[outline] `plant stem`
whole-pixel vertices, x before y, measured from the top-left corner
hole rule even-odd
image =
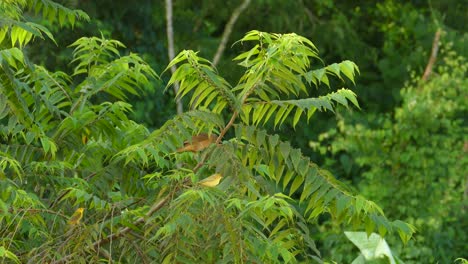
[[[238,112],[236,111],[235,110],[230,120],[223,130],[221,132],[216,141],[216,144],[219,144],[224,136],[233,124],[238,115]]]

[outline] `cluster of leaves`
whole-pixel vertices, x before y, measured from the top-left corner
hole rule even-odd
[[[0,255],[16,262],[63,262],[134,261],[166,263],[177,262],[207,263],[216,261],[235,262],[283,263],[314,259],[320,262],[320,255],[310,235],[310,226],[320,214],[328,213],[339,223],[350,224],[369,233],[375,230],[382,234],[395,230],[406,243],[414,231],[412,226],[400,221],[389,221],[377,205],[351,192],[328,172],[320,168],[288,143],[257,127],[274,116],[274,125],[280,125],[294,111],[295,124],[303,113],[309,119],[316,110],[335,110],[336,105],[358,104],[352,91],[344,88],[317,98],[308,97],[309,92],[320,83],[328,83],[328,76],[346,77],[353,81],[357,67],[349,61],[311,70],[311,59],[319,59],[316,48],[309,40],[295,34],[272,34],[251,30],[240,42],[254,42],[254,47],[236,58],[246,70],[237,85],[233,86],[220,76],[208,61],[189,51],[182,51],[170,65],[181,64],[169,83],[180,82],[179,97],[191,95],[192,111],[177,116],[152,133],[127,117],[132,107],[125,101],[128,94],[142,94],[150,79],[158,76],[137,54],[121,56],[118,49],[124,45],[117,41],[93,37],[80,39],[72,44],[75,68],[71,75],[61,72],[51,72],[43,67],[29,63],[21,47],[8,47],[0,50],[0,194]],[[185,141],[201,133],[216,134],[216,142],[195,153],[176,151]],[[193,182],[214,173],[224,175],[222,183],[215,188],[201,188]],[[61,24],[60,12],[65,12],[68,18],[76,12],[53,5],[43,5],[45,14],[57,14]],[[84,218],[67,225],[68,217],[76,207],[84,208]],[[32,1],[9,1],[20,15],[22,8],[35,6]],[[21,33],[13,43],[27,44],[29,35]],[[225,124],[222,113],[232,113],[231,119]],[[14,36],[8,24],[0,29]],[[226,135],[232,128],[234,137],[227,139]],[[22,28],[33,35],[34,29]],[[47,17],[53,23],[52,15]]]
[[[421,233],[404,248],[397,248],[401,257],[409,263],[433,262],[440,261],[448,263],[468,252],[466,231],[468,227],[465,218],[467,206],[467,169],[468,165],[467,152],[467,129],[466,125],[468,81],[466,74],[468,65],[466,59],[451,51],[440,54],[445,58],[428,82],[415,81],[402,90],[403,105],[395,109],[394,115],[374,117],[356,124],[348,124],[341,120],[338,131],[330,131],[327,136],[333,153],[332,159],[345,161],[345,172],[364,175],[359,184],[359,188],[362,193],[383,205],[386,212],[393,217],[401,218],[415,225]],[[394,206],[394,201],[402,201],[398,206]]]
[[[21,47],[29,43],[35,37],[44,38],[44,35],[53,40],[54,40],[52,33],[45,27],[39,24],[30,21],[26,21],[23,15],[23,10],[27,10],[38,14],[38,13],[52,23],[58,21],[60,26],[64,26],[69,25],[73,27],[75,24],[76,19],[90,20],[87,14],[80,10],[72,10],[54,2],[49,0],[7,0],[0,3],[1,19],[2,28],[0,30],[0,44],[6,40],[11,40],[11,46],[17,44]]]
[[[80,230],[66,230],[66,216],[72,213],[74,205],[89,201],[87,209],[94,208],[99,216],[104,217],[111,208],[112,199],[122,200],[115,189],[121,185],[114,185],[124,173],[117,167],[108,165],[111,157],[121,149],[142,137],[148,131],[127,118],[127,113],[132,107],[123,101],[99,102],[97,94],[107,94],[121,100],[125,93],[137,93],[136,89],[148,85],[148,77],[155,78],[154,71],[135,54],[121,56],[115,47],[124,46],[120,42],[96,38],[83,38],[75,42],[74,63],[78,64],[72,75],[61,72],[51,72],[43,67],[30,63],[21,49],[12,45],[26,45],[31,39],[31,34],[40,37],[34,29],[16,23],[2,24],[1,32],[8,32],[10,39],[17,39],[0,51],[0,178],[0,191],[2,198],[0,202],[1,244],[6,253],[1,256],[16,259],[11,251],[20,258],[39,262],[43,258],[58,258],[80,243],[90,232],[80,234]],[[23,8],[41,7],[51,21],[53,13],[60,17],[63,11],[73,24],[71,17],[82,12],[69,10],[49,1],[10,1],[8,8],[16,12],[12,17],[19,21]],[[95,235],[99,232],[91,229]]]

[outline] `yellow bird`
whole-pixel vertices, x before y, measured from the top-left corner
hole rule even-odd
[[[222,177],[222,175],[220,174],[214,174],[198,182],[201,185],[208,187],[214,187],[218,185]]]
[[[68,222],[69,225],[78,225],[83,216],[84,208],[78,208],[73,214],[70,218]]]

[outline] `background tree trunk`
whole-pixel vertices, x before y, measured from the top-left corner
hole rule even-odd
[[[171,61],[175,58],[174,42],[173,19],[172,20],[173,15],[172,4],[172,0],[165,0],[166,8],[166,28],[168,43],[168,51],[169,61]],[[176,100],[176,104],[177,114],[179,114],[183,113],[183,106],[181,101],[177,98]],[[179,89],[179,85],[176,81],[173,86],[174,90],[174,93],[177,94]],[[172,66],[170,69],[172,74],[177,70],[176,66]]]

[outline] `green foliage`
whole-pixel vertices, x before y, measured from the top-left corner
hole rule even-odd
[[[11,47],[17,44],[21,47],[29,43],[35,37],[44,38],[44,35],[54,41],[55,41],[51,32],[45,27],[39,24],[24,20],[23,13],[26,11],[31,11],[35,13],[39,13],[51,23],[58,21],[60,26],[64,26],[69,25],[74,26],[76,19],[80,19],[89,20],[88,15],[82,11],[78,10],[72,10],[49,0],[7,0],[0,3],[0,10],[2,17],[0,21],[2,26],[0,30],[0,46],[6,39],[10,40]]]
[[[194,51],[182,51],[168,66],[166,70],[180,62],[187,61],[187,63],[180,66],[172,76],[168,83],[168,87],[177,81],[181,82],[179,91],[176,95],[177,98],[181,98],[194,89],[194,95],[190,102],[191,108],[198,108],[201,106],[206,109],[216,98],[216,103],[213,108],[213,112],[217,113],[221,112],[229,103],[230,108],[239,112],[239,105],[236,105],[236,99],[228,82],[216,74],[215,70],[210,66],[210,62],[208,60],[198,57]]]
[[[69,46],[76,47],[74,50],[74,59],[72,62],[79,62],[75,68],[73,75],[87,74],[86,80],[76,87],[83,94],[84,102],[101,91],[107,93],[120,100],[127,99],[125,93],[136,95],[140,94],[136,88],[140,84],[144,84],[148,87],[149,81],[146,76],[156,76],[155,72],[136,54],[130,53],[129,55],[121,57],[117,49],[125,46],[118,41],[93,37],[89,38],[81,38]],[[119,57],[110,63],[108,62],[114,57]]]
[[[102,37],[81,38],[72,44],[74,70],[71,75],[61,72],[53,72],[29,62],[21,46],[28,41],[26,35],[16,47],[2,49],[0,55],[0,195],[0,256],[15,261],[44,262],[62,262],[136,261],[164,263],[182,262],[189,263],[233,262],[286,263],[320,261],[320,254],[311,238],[311,227],[320,215],[328,214],[339,224],[350,224],[367,232],[397,232],[405,243],[413,235],[413,227],[400,221],[389,221],[377,205],[350,191],[327,171],[320,168],[287,142],[258,128],[259,124],[268,122],[270,116],[275,116],[275,125],[280,125],[295,109],[296,123],[303,112],[309,119],[316,109],[334,111],[337,104],[348,106],[348,100],[357,106],[355,93],[344,88],[320,97],[308,97],[309,91],[329,79],[325,76],[348,77],[353,83],[356,65],[348,61],[311,70],[310,59],[319,59],[314,45],[307,39],[295,34],[271,34],[252,30],[241,41],[252,41],[255,47],[237,57],[246,70],[237,85],[230,85],[207,61],[191,51],[182,51],[171,64],[179,64],[179,70],[172,77],[170,83],[179,82],[181,86],[179,97],[191,96],[193,110],[175,117],[153,132],[129,119],[131,105],[126,102],[128,94],[142,95],[156,74],[137,54],[119,55],[122,43]],[[185,141],[200,133],[217,134],[217,141],[200,152],[190,153],[178,151]],[[214,188],[205,188],[193,183],[214,173],[223,175],[222,183]],[[66,222],[77,208],[85,208],[80,224],[70,225]],[[43,10],[42,15],[53,22],[56,13]],[[42,1],[44,10],[56,6],[48,1]],[[25,5],[15,1],[18,15]],[[231,118],[226,124],[222,116],[231,113]],[[61,13],[76,14],[66,9],[59,9]],[[225,136],[232,129],[233,138]],[[261,108],[270,103],[270,108]]]
[[[434,262],[440,261],[449,263],[459,256],[459,252],[468,252],[466,231],[468,227],[464,220],[466,212],[466,180],[468,160],[466,156],[467,146],[466,116],[467,112],[466,97],[468,85],[466,74],[468,65],[466,59],[450,51],[442,53],[444,60],[427,83],[415,82],[409,84],[402,92],[403,104],[396,109],[393,116],[379,116],[351,125],[341,120],[338,132],[333,130],[329,135],[334,160],[341,160],[344,168],[349,174],[362,173],[363,177],[359,183],[359,189],[367,196],[377,201],[384,206],[386,213],[390,216],[403,219],[415,225],[420,234],[404,248],[395,247],[399,255],[408,263]],[[398,206],[394,206],[394,201],[402,201]]]
[[[21,263],[17,256],[10,251],[5,249],[5,247],[1,246],[0,249],[0,256],[2,259],[3,260],[6,258],[11,260],[15,263]]]

